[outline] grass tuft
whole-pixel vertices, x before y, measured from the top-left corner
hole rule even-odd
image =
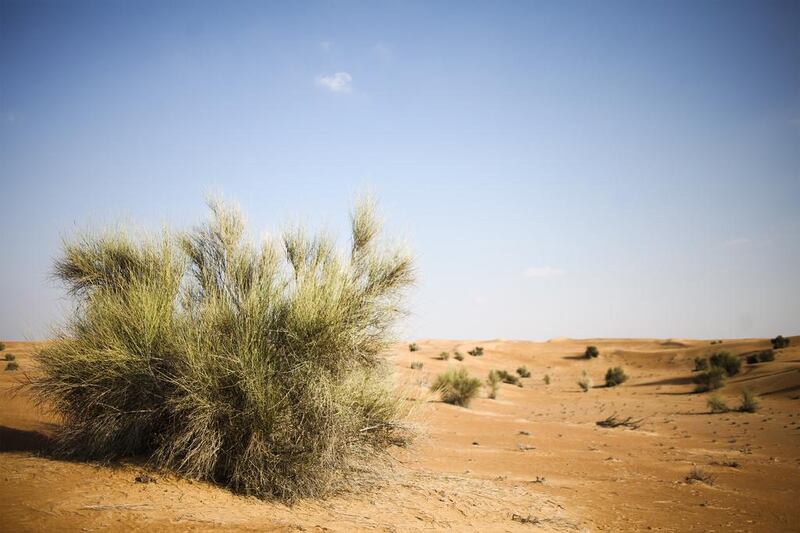
[[[716,477],[709,473],[696,466],[690,471],[685,478],[686,483],[691,483],[700,482],[708,485],[712,485],[716,482]]]
[[[757,411],[760,405],[756,397],[755,393],[748,389],[743,389],[741,392],[741,403],[738,409],[738,411],[742,412],[753,413]]]
[[[11,361],[9,362],[8,362],[5,368],[5,371],[14,371],[18,370],[19,366],[19,364],[15,361]]]
[[[715,394],[709,398],[707,403],[709,408],[712,413],[724,413],[730,410],[726,403],[720,396]]]
[[[522,378],[527,378],[531,376],[531,372],[528,370],[526,366],[521,366],[516,369],[517,374]]]
[[[584,370],[581,377],[577,383],[583,392],[587,392],[591,389],[593,385],[593,381],[588,375],[588,373]]]
[[[467,407],[473,398],[476,397],[481,386],[481,381],[477,378],[471,377],[465,368],[461,367],[457,369],[452,368],[438,375],[431,387],[431,390],[439,393],[443,402],[463,407]]]
[[[488,398],[492,399],[496,399],[502,379],[498,372],[495,370],[491,370],[488,375],[486,383],[489,389]]]

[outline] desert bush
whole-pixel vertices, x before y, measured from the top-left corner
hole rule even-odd
[[[431,388],[432,391],[439,393],[442,400],[446,403],[460,406],[467,407],[471,401],[478,393],[481,386],[481,381],[477,378],[471,377],[465,368],[462,367],[457,369],[449,369],[443,373],[438,375]]]
[[[725,372],[722,368],[716,367],[712,367],[708,371],[695,375],[692,381],[696,384],[694,391],[697,392],[704,392],[721,388],[724,383]]]
[[[11,361],[9,362],[8,362],[5,368],[6,371],[13,371],[18,370],[19,366],[17,362],[15,361]]]
[[[472,350],[468,351],[468,354],[472,356],[482,356],[484,352],[484,351],[483,347],[477,346]]]
[[[456,351],[455,350],[453,358],[459,361],[463,361],[464,360],[464,356],[460,352]]]
[[[770,362],[775,360],[774,352],[772,349],[763,350],[758,352],[757,356],[759,362]]]
[[[15,361],[16,359],[16,358],[15,354],[11,353],[6,353],[4,356],[4,360],[7,361]]]
[[[6,346],[3,342],[0,342],[0,351],[1,351],[5,350]]]
[[[498,375],[503,383],[517,385],[521,385],[519,378],[516,374],[510,373],[505,370],[494,370]]]
[[[530,377],[531,373],[530,372],[525,365],[520,367],[518,367],[516,371],[518,375],[522,378],[526,378]]]
[[[211,220],[187,232],[135,239],[123,232],[83,236],[67,243],[56,265],[56,273],[78,301],[75,313],[56,340],[41,347],[35,355],[43,372],[28,383],[39,401],[54,408],[62,422],[55,438],[55,452],[62,456],[108,460],[133,455],[145,457],[153,467],[169,469],[189,478],[213,481],[241,493],[289,500],[328,493],[350,480],[352,472],[374,469],[389,444],[402,443],[408,436],[403,420],[405,404],[393,390],[384,356],[397,318],[402,314],[401,295],[413,280],[412,259],[400,250],[385,249],[378,241],[380,225],[369,201],[360,203],[352,216],[352,243],[346,253],[338,252],[329,236],[310,236],[299,228],[286,230],[279,241],[267,239],[257,248],[246,239],[243,219],[238,210],[218,201],[210,201]]]
[[[694,361],[695,367],[694,366],[694,371],[703,371],[707,369],[708,367],[708,362],[706,358],[699,357],[695,357]]]
[[[594,385],[592,379],[588,375],[586,371],[583,371],[581,378],[577,382],[580,387],[584,392],[588,392],[590,388]]]
[[[496,370],[491,370],[488,375],[486,383],[489,388],[488,398],[493,399],[497,398],[497,393],[499,389],[500,384],[502,380],[499,374]]]
[[[685,478],[685,481],[688,483],[700,482],[704,483],[708,485],[713,485],[716,480],[715,476],[695,466],[690,471]]]
[[[414,352],[419,351],[419,347],[416,343],[413,343],[409,344],[409,350],[410,352]]]
[[[746,356],[746,361],[748,365],[757,364],[759,361],[757,353],[753,353]]]
[[[741,403],[738,409],[741,412],[746,412],[751,413],[756,412],[759,407],[759,403],[755,395],[751,390],[747,389],[743,389],[741,392]]]
[[[728,412],[729,408],[723,399],[718,395],[712,395],[708,400],[708,407],[712,413],[721,413]]]
[[[423,368],[423,363],[420,361],[415,361],[410,364],[410,368],[412,369],[419,370]]]
[[[781,349],[789,346],[790,342],[790,338],[786,338],[779,334],[778,336],[770,340],[774,349]]]
[[[599,352],[596,346],[588,346],[585,350],[584,355],[587,358],[595,358],[599,356]]]
[[[721,351],[710,356],[709,362],[712,367],[722,368],[726,372],[728,376],[733,376],[739,373],[741,365],[741,361],[739,357],[725,351]]]
[[[449,352],[443,351],[439,354],[438,358],[439,360],[443,360],[445,361],[449,360],[450,355]]]
[[[628,376],[625,374],[624,370],[620,367],[616,367],[612,368],[608,368],[605,378],[606,387],[613,387],[621,384],[628,380]]]
[[[545,374],[543,378],[545,385],[549,385],[551,382],[551,378],[549,374]]]

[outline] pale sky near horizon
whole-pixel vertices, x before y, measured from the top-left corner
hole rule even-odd
[[[242,204],[254,235],[276,230],[291,217],[333,229],[345,240],[347,213],[359,191],[370,190],[379,200],[391,234],[406,239],[417,256],[419,282],[408,301],[412,313],[401,332],[404,337],[546,339],[552,337],[672,337],[723,338],[800,334],[800,2],[443,2],[235,2],[0,1],[0,339],[40,339],[71,304],[49,273],[63,234],[124,220],[150,227],[193,225],[204,215],[203,195],[217,190]]]

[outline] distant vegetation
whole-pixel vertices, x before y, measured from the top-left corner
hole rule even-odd
[[[423,363],[420,361],[415,361],[410,364],[410,368],[412,369],[419,370],[423,368]]]
[[[443,360],[445,361],[449,360],[450,355],[449,352],[443,351],[439,354],[438,358],[439,360]]]
[[[708,485],[712,485],[716,482],[716,477],[700,468],[695,466],[687,475],[684,480],[688,483],[700,482]]]
[[[584,353],[584,357],[589,358],[587,359],[595,358],[599,356],[599,351],[597,347],[595,346],[587,346]]]
[[[741,403],[738,409],[740,412],[744,412],[753,413],[757,411],[759,407],[759,403],[755,395],[751,390],[747,389],[743,389],[741,393]]]
[[[549,385],[551,382],[551,378],[549,374],[545,374],[543,378],[545,385]]]
[[[731,377],[739,373],[741,366],[741,359],[738,357],[726,351],[721,351],[710,356],[709,361],[711,367],[717,367],[722,369]]]
[[[708,406],[712,413],[724,413],[729,411],[728,407],[724,400],[718,395],[714,394],[708,400]]]
[[[722,387],[726,373],[722,368],[717,367],[713,367],[706,371],[694,376],[693,381],[696,385],[694,391],[699,393],[718,389]]]
[[[774,361],[775,357],[773,349],[767,349],[756,352],[747,355],[746,360],[748,364],[756,364],[762,362],[769,362]]]
[[[469,356],[481,356],[485,353],[483,347],[477,346],[472,350],[468,351]]]
[[[443,373],[438,375],[430,390],[440,393],[440,397],[443,402],[459,406],[467,407],[471,401],[478,393],[481,386],[481,382],[478,378],[471,377],[465,368],[462,367],[457,369],[453,368],[449,369]]]
[[[1,351],[5,350],[6,346],[3,342],[0,342],[0,351]]]
[[[706,358],[700,357],[695,357],[694,360],[695,368],[694,366],[694,371],[703,371],[707,369],[708,367],[708,361]]]
[[[588,375],[586,371],[584,370],[581,377],[577,382],[580,387],[584,392],[588,392],[590,388],[594,385],[592,379]]]
[[[774,349],[780,349],[788,347],[790,343],[790,339],[786,338],[780,335],[770,340]]]
[[[495,370],[491,370],[488,375],[486,384],[489,388],[488,398],[492,399],[496,399],[502,379],[499,375]]]
[[[616,367],[612,368],[608,368],[605,378],[606,387],[613,387],[621,384],[628,380],[628,376],[625,374],[624,370],[620,367]]]
[[[351,481],[354,473],[381,466],[387,446],[408,440],[403,417],[407,405],[392,387],[383,355],[389,346],[390,334],[402,312],[402,293],[413,281],[412,259],[400,249],[388,249],[379,242],[380,225],[369,202],[359,204],[352,216],[352,240],[346,251],[337,251],[332,239],[293,228],[256,246],[246,237],[243,219],[237,209],[211,200],[212,219],[189,231],[134,240],[126,231],[81,236],[67,243],[55,271],[79,302],[65,332],[35,353],[41,370],[29,384],[38,400],[53,405],[62,422],[55,441],[57,455],[105,460],[142,455],[153,467],[170,469],[191,478],[216,482],[242,494],[288,500],[324,495]]]
[[[4,360],[7,361],[14,361],[16,358],[15,354],[11,353],[6,353],[4,356]]]
[[[459,361],[463,361],[464,360],[464,356],[459,351],[455,351],[454,354],[453,358]]]
[[[529,370],[528,370],[526,366],[520,366],[522,367],[518,367],[516,371],[518,375],[522,378],[527,378],[531,376],[531,374]]]
[[[8,362],[5,368],[6,371],[13,371],[18,370],[19,366],[17,362],[15,361],[11,361],[9,362]]]
[[[502,382],[508,384],[516,385],[521,387],[522,385],[520,382],[519,377],[515,374],[509,372],[505,370],[493,370],[499,377]]]
[[[419,346],[415,343],[411,343],[410,345],[409,343],[409,351],[411,352],[415,352],[419,350]]]

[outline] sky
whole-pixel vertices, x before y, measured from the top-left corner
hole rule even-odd
[[[81,229],[124,223],[148,228],[192,226],[205,216],[204,196],[216,192],[240,203],[255,238],[292,220],[336,232],[345,245],[349,211],[360,193],[371,192],[378,200],[390,234],[407,242],[415,254],[418,276],[400,332],[404,338],[527,339],[608,337],[723,338],[800,334],[800,3],[791,1],[556,2],[420,1],[354,2],[0,1],[0,339],[41,339],[74,305],[50,273],[64,238]]]

